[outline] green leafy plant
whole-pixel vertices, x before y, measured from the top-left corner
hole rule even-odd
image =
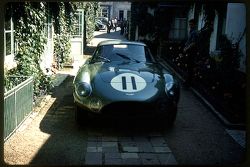
[[[85,9],[86,16],[87,41],[92,40],[94,29],[94,21],[98,7],[98,2],[39,2],[41,3],[33,2],[20,2],[16,3],[9,3],[6,5],[5,20],[9,20],[12,18],[14,23],[15,37],[15,59],[17,62],[17,67],[11,70],[5,72],[5,89],[6,91],[10,89],[19,82],[10,79],[11,75],[20,76],[34,76],[34,93],[35,97],[39,96],[49,91],[52,84],[50,76],[45,75],[42,70],[40,65],[41,61],[41,57],[44,53],[44,48],[47,43],[47,38],[45,28],[45,23],[47,23],[48,16],[50,15],[54,26],[54,57],[56,60],[57,66],[60,67],[72,61],[69,56],[71,47],[70,44],[71,33],[73,28],[72,24],[75,18],[74,13],[78,7]],[[77,6],[77,4],[82,4],[82,6]]]
[[[97,13],[98,7],[99,7],[98,2],[87,2],[85,3],[84,4],[85,15],[86,23],[86,42],[89,43],[93,37],[93,36],[95,29],[95,18],[97,17]]]
[[[14,24],[15,34],[16,50],[16,54],[15,58],[18,63],[16,68],[6,72],[5,80],[6,90],[14,86],[10,79],[8,81],[9,76],[13,75],[18,76],[34,76],[34,92],[35,96],[39,95],[43,92],[47,92],[51,86],[51,82],[50,78],[43,73],[41,68],[39,64],[40,64],[40,57],[43,53],[44,49],[44,45],[47,43],[44,33],[44,23],[46,19],[45,11],[45,7],[43,3],[31,3],[26,2],[22,3],[7,3],[6,13],[11,13],[11,15],[6,15],[6,19],[10,19],[10,16],[12,16]]]
[[[47,4],[51,7],[49,7],[49,12],[51,12],[54,20],[54,27],[55,31],[54,36],[54,55],[57,66],[58,69],[62,68],[64,64],[71,64],[72,62],[72,58],[71,60],[70,55],[71,41],[70,43],[71,33],[73,28],[72,24],[75,20],[74,14],[73,14],[76,9],[76,7],[70,2],[55,2]]]

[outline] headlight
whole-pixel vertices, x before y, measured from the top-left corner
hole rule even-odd
[[[84,82],[82,83],[80,83],[76,84],[75,89],[76,94],[80,97],[86,97],[90,95],[92,91],[92,89],[90,85],[88,83]]]
[[[173,87],[174,89],[174,83],[173,82],[169,82],[165,84],[165,91],[167,95],[174,96],[175,93]]]

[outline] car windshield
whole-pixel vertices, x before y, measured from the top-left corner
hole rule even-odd
[[[152,59],[150,55],[150,52],[147,47],[143,46],[144,45],[125,44],[120,44],[116,45],[107,45],[99,46],[96,51],[94,57],[93,55],[93,60],[97,61],[98,60],[103,61],[103,58],[105,58],[111,61],[134,61],[138,63],[141,62],[152,62]],[[100,58],[101,56],[101,60]]]

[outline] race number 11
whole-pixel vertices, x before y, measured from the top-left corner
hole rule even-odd
[[[122,86],[123,90],[126,90],[127,89],[127,85],[126,78],[124,75],[122,78]],[[136,90],[136,86],[135,77],[133,76],[131,76],[131,81],[133,90]],[[129,83],[129,82],[128,81],[128,83]]]
[[[126,93],[137,92],[142,90],[146,87],[146,83],[145,79],[144,79],[138,75],[131,73],[123,73],[118,75],[113,78],[112,78],[111,82],[111,86],[115,89],[122,92],[128,92]]]

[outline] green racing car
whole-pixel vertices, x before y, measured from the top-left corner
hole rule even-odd
[[[131,117],[148,117],[151,119],[158,118],[164,121],[168,124],[173,124],[176,118],[177,110],[177,105],[179,100],[180,90],[178,81],[176,80],[174,76],[155,60],[146,44],[139,42],[133,42],[117,40],[108,40],[99,43],[92,57],[86,61],[84,65],[81,66],[76,75],[73,82],[73,91],[74,101],[76,108],[75,118],[78,123],[87,123],[89,115],[108,116],[122,118],[126,116]]]

